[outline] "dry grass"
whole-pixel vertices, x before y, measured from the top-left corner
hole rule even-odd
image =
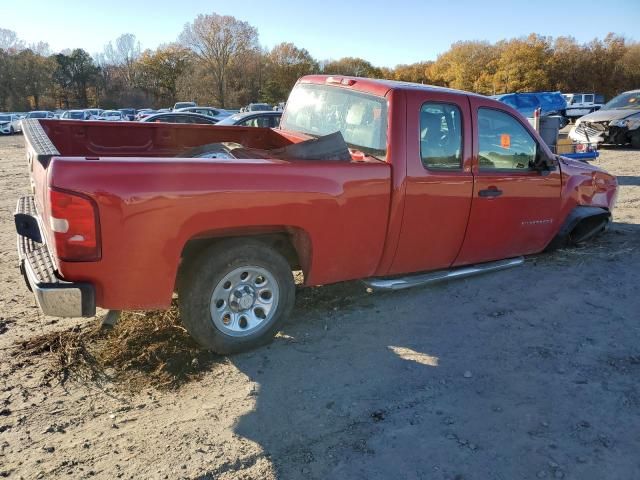
[[[63,383],[71,379],[98,383],[113,382],[126,389],[137,391],[149,387],[164,389],[176,388],[200,375],[203,371],[211,367],[220,357],[200,348],[191,338],[180,322],[177,307],[175,303],[170,310],[140,313],[136,312],[124,312],[114,329],[106,330],[95,324],[42,335],[18,344],[16,356],[28,356],[47,355],[47,368],[43,378],[45,384],[56,380]]]

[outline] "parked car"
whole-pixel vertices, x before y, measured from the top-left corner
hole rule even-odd
[[[245,112],[267,111],[272,111],[272,106],[266,103],[251,103],[245,108]]]
[[[612,99],[600,109],[579,118],[569,134],[570,138],[576,142],[587,144],[617,144],[621,145],[630,144],[635,148],[640,148],[640,90],[633,90],[621,94]]]
[[[256,112],[248,112],[235,114],[222,119],[218,123],[218,125],[231,125],[257,127],[270,128],[278,127],[283,112],[279,111],[260,111]]]
[[[54,116],[53,112],[47,111],[30,111],[32,112],[28,112],[25,118],[30,119],[41,119],[50,118],[48,119],[54,118]]]
[[[157,111],[152,109],[138,109],[135,118],[135,120],[139,121],[155,113],[157,113]]]
[[[0,113],[0,134],[12,135],[22,131],[21,124],[21,120],[17,114],[11,113]]]
[[[121,108],[123,109],[118,109],[123,115],[123,120],[133,121],[135,120],[136,112],[136,110],[132,108]]]
[[[571,93],[563,95],[567,103],[566,116],[571,119],[578,118],[598,110],[604,106],[604,97],[605,96],[593,93]]]
[[[218,119],[219,120],[223,118],[231,115],[231,113],[226,110],[210,107],[205,107],[197,106],[195,107],[188,107],[175,110],[175,111],[180,112],[186,112],[195,113]]]
[[[128,119],[122,111],[118,110],[106,110],[101,113],[101,115],[97,117],[96,116],[96,120],[109,121],[128,121]]]
[[[173,111],[179,110],[185,108],[191,107],[195,107],[198,105],[194,102],[178,102],[174,104]]]
[[[531,119],[535,110],[540,107],[542,116],[558,115],[565,116],[565,112],[567,105],[565,100],[560,92],[529,92],[525,93],[512,93],[497,95],[490,97],[507,104],[518,111],[524,116]]]
[[[541,107],[540,101],[536,95],[528,93],[510,93],[492,96],[490,97],[510,106],[527,118],[532,118],[536,109]]]
[[[92,114],[88,111],[84,110],[69,110],[62,113],[59,118],[65,120],[88,120],[92,118]]]
[[[86,109],[85,111],[89,113],[89,119],[95,119],[101,115],[104,111],[103,109],[97,108],[94,108],[90,109]]]
[[[559,92],[548,92],[533,92],[540,102],[541,109],[541,115],[551,116],[555,115],[566,116],[567,103],[563,95]]]
[[[223,353],[243,351],[269,341],[292,309],[296,290],[292,270],[303,270],[304,285],[319,285],[361,278],[373,289],[399,289],[522,264],[522,256],[591,238],[608,226],[617,191],[616,178],[598,167],[554,155],[528,122],[507,105],[483,96],[430,86],[351,77],[317,75],[304,77],[293,87],[278,129],[181,125],[145,122],[106,128],[99,122],[87,122],[83,136],[73,135],[71,123],[27,120],[24,124],[26,151],[35,195],[19,199],[16,220],[20,265],[42,311],[49,316],[95,316],[97,306],[113,310],[169,308],[177,288],[182,322],[193,337],[205,347]],[[203,150],[219,152],[201,159]],[[88,151],[97,161],[86,161]]]
[[[141,122],[168,123],[195,124],[205,124],[214,125],[218,123],[218,120],[207,116],[194,113],[184,112],[171,112],[169,113],[159,113],[147,116],[148,117],[142,119]]]

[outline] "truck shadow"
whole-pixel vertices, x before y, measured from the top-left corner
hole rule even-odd
[[[236,422],[234,433],[260,445],[263,453],[238,463],[238,458],[198,478],[214,478],[230,469],[252,469],[266,459],[280,479],[338,478],[465,478],[524,477],[543,469],[550,478],[559,467],[549,463],[555,445],[546,448],[544,438],[555,438],[569,454],[585,450],[584,435],[563,434],[563,426],[579,424],[579,412],[589,411],[591,424],[606,425],[609,412],[618,412],[620,399],[616,389],[592,391],[578,388],[588,371],[589,383],[615,381],[602,349],[583,348],[585,336],[595,343],[616,341],[616,353],[623,356],[637,350],[637,337],[629,336],[624,325],[640,312],[640,301],[630,296],[613,309],[610,298],[627,294],[620,285],[631,285],[640,266],[640,225],[615,223],[610,231],[583,248],[535,257],[523,267],[465,280],[399,292],[369,294],[358,281],[301,291],[293,316],[271,346],[230,359],[257,387],[255,407]],[[612,331],[612,318],[620,325]],[[569,276],[565,260],[572,265]],[[587,331],[584,318],[590,318]]]

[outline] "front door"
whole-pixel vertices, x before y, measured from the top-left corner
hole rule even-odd
[[[447,268],[452,264],[462,245],[470,210],[473,186],[472,161],[472,140],[469,134],[472,125],[467,95],[430,91],[416,91],[407,94],[406,163],[407,173],[404,212],[401,231],[395,257],[389,274],[433,270]]]
[[[540,149],[545,150],[538,142],[531,128],[524,119],[500,108],[480,97],[471,97],[471,106],[474,116],[474,183],[471,213],[464,244],[454,265],[464,265],[535,253],[543,250],[557,229],[561,190],[561,176],[558,166],[555,171],[542,173],[530,167]]]

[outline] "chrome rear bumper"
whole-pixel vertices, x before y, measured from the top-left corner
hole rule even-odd
[[[95,315],[95,290],[92,284],[81,282],[68,282],[59,278],[56,273],[56,269],[46,244],[43,239],[39,229],[33,197],[27,196],[19,199],[15,215],[17,234],[17,245],[19,260],[19,268],[24,277],[28,287],[34,294],[38,305],[44,314],[57,317],[90,317]]]

